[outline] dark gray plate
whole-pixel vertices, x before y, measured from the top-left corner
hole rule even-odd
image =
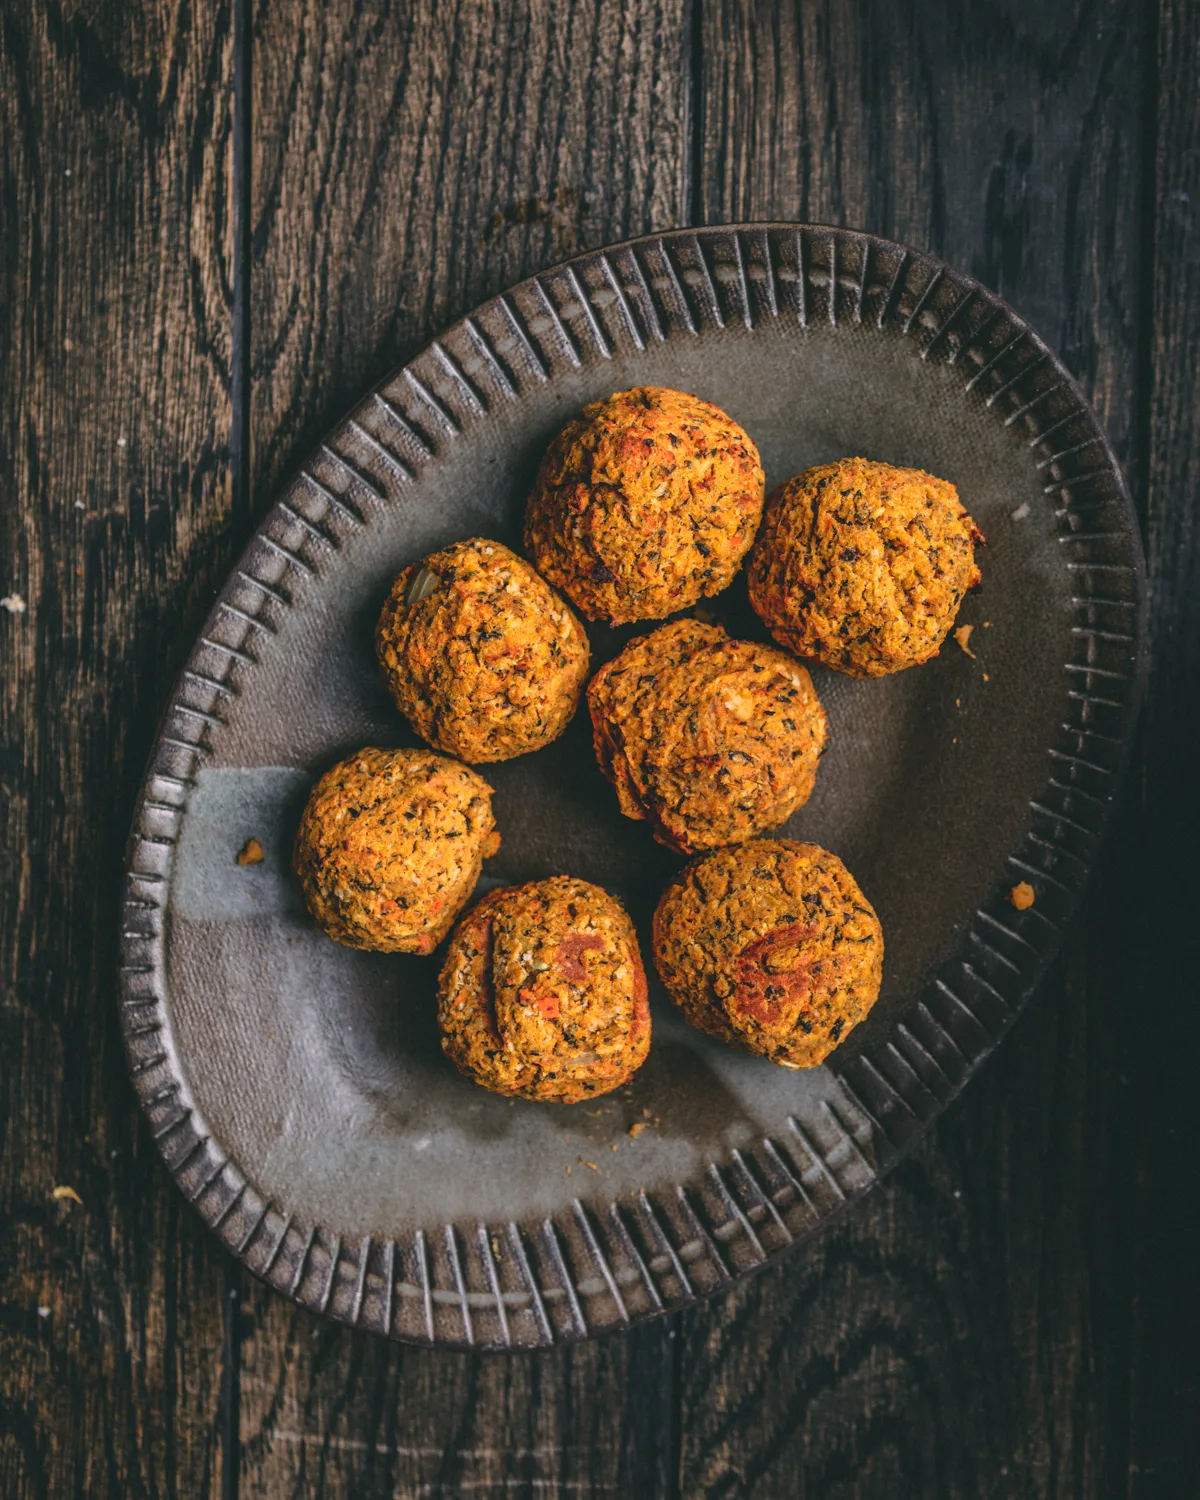
[[[309,1309],[404,1340],[490,1348],[552,1344],[647,1317],[718,1288],[810,1234],[872,1184],[958,1091],[1025,1002],[1054,949],[1092,863],[1127,754],[1144,656],[1142,566],[1134,517],[1108,442],[1065,369],[1018,316],[980,286],[924,255],[865,235],[813,227],[755,225],[663,235],[579,258],[520,285],[458,324],[354,409],[287,488],[226,585],[169,703],[136,816],[127,871],[122,1008],[131,1072],[167,1164],[206,1221],[254,1272]],[[725,1048],[690,1030],[655,993],[652,1057],[629,1090],[585,1106],[507,1102],[471,1086],[439,1054],[432,1013],[438,959],[356,954],[320,936],[304,917],[287,874],[292,834],[310,782],[336,758],[362,745],[414,743],[377,681],[370,630],[393,573],[436,546],[477,533],[518,545],[524,497],[549,436],[586,401],[638,382],[680,387],[715,401],[746,426],[760,447],[770,485],[810,465],[859,453],[950,478],[986,534],[983,589],[964,606],[974,659],[951,641],[931,665],[874,683],[817,673],[832,736],[813,799],[787,830],[841,854],[880,913],[887,945],[883,994],[871,1016],[823,1068],[798,1074]],[[624,818],[592,759],[585,713],[552,748],[484,772],[493,784],[504,849],[486,868],[489,886],[565,872],[604,884],[626,901],[644,936],[657,894],[679,861]],[[757,629],[737,584],[715,608],[736,633]],[[239,869],[234,856],[251,835],[267,849],[263,864]],[[1033,909],[1018,914],[1005,895],[1021,879],[1037,891]],[[592,631],[599,660],[633,632]]]

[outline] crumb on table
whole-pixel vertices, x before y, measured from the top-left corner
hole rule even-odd
[[[1035,901],[1035,892],[1032,886],[1027,882],[1022,881],[1013,887],[1009,894],[1009,899],[1014,908],[1019,911],[1023,911],[1031,907]]]
[[[237,855],[235,860],[239,866],[246,866],[261,863],[265,857],[265,851],[261,843],[256,838],[250,837]]]

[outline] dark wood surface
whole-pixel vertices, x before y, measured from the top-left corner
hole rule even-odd
[[[0,612],[4,880],[0,894],[0,1495],[560,1497],[1175,1497],[1200,1493],[1200,1279],[1191,1231],[1197,1042],[1200,620],[1200,434],[1195,413],[1200,342],[1200,6],[1175,0],[997,0],[971,5],[925,0],[502,0],[68,3],[1,0],[0,27],[0,591],[27,608]],[[114,994],[121,850],[158,707],[218,584],[287,470],[353,398],[458,312],[561,254],[660,227],[754,216],[845,222],[924,245],[999,290],[1055,344],[1095,402],[1125,464],[1145,528],[1152,590],[1153,670],[1129,795],[1089,903],[1043,991],[998,1054],[907,1161],[842,1225],[726,1297],[628,1335],[540,1355],[484,1358],[393,1347],[296,1312],[228,1262],[166,1179],[124,1076]]]

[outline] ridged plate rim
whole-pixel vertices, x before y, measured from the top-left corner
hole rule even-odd
[[[232,1253],[275,1289],[309,1310],[404,1341],[468,1349],[540,1347],[592,1335],[677,1309],[750,1273],[824,1228],[894,1165],[965,1085],[1022,1011],[1058,948],[1094,865],[1128,761],[1148,662],[1145,575],[1137,519],[1108,437],[1062,362],[1016,312],[981,284],[924,252],[859,231],[816,225],[752,223],[658,233],[573,257],[487,301],[375,388],[319,446],[268,512],[226,583],[170,696],[137,803],[126,859],[120,978],[121,1020],[130,1074],[160,1153],[187,1198]],[[816,319],[898,331],[918,344],[920,357],[962,367],[964,392],[977,390],[1008,426],[1021,421],[1043,468],[1076,591],[1075,657],[1064,664],[1064,718],[1044,792],[1032,802],[1028,831],[1008,861],[1011,877],[1034,885],[1036,905],[1017,913],[998,888],[976,912],[962,950],[904,1008],[886,1035],[847,1060],[830,1059],[838,1094],[823,1110],[820,1131],[792,1120],[785,1138],[729,1155],[668,1194],[577,1198],[570,1213],[535,1223],[445,1225],[402,1244],[388,1239],[353,1244],[286,1215],[259,1193],[209,1130],[190,1095],[171,1034],[163,936],[173,849],[195,775],[255,664],[255,641],[272,635],[278,612],[291,607],[289,574],[320,575],[322,552],[398,493],[461,431],[556,372],[707,328],[791,318],[800,330]]]

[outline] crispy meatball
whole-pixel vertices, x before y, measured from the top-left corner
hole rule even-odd
[[[764,476],[756,447],[744,430],[713,405],[688,394],[655,387],[638,387],[588,406],[557,435],[543,461],[526,514],[525,547],[541,573],[590,618],[617,624],[665,617],[727,587],[754,537],[763,510]]]
[[[293,867],[311,915],[325,934],[351,947],[391,952],[429,953],[445,935],[478,881],[482,860],[497,852],[501,838],[495,831],[489,784],[467,767],[425,750],[364,749],[331,768],[314,786],[303,814],[293,853]]]
[[[963,507],[953,485],[922,472],[855,458],[810,469],[779,486],[768,499],[764,522],[747,566],[751,602],[777,641],[789,651],[855,677],[877,677],[923,663],[936,654],[951,627],[964,594],[981,581],[973,549],[984,537]]]
[[[562,733],[575,711],[589,665],[589,647],[584,630],[568,606],[527,563],[499,543],[476,539],[451,545],[402,572],[395,581],[378,623],[375,643],[384,678],[396,702],[418,733],[436,748],[472,763],[504,760],[541,748]]]
[[[654,956],[660,978],[690,1023],[723,1040],[793,1068],[817,1066],[868,1012],[879,994],[883,952],[882,932],[877,916],[839,858],[815,845],[788,840],[762,840],[715,851],[689,864],[662,896],[654,920]]]
[[[439,982],[438,1017],[444,1051],[465,1075],[494,1092],[546,1101],[571,1102],[603,1094],[625,1083],[646,1058],[651,1037],[646,980],[632,923],[618,902],[604,890],[582,881],[562,876],[491,892],[462,919],[452,937]]]
[[[665,625],[633,642],[596,674],[587,692],[599,765],[614,785],[625,816],[650,820],[656,840],[686,854],[742,841],[781,824],[810,798],[828,724],[806,669],[773,647],[730,639],[722,628],[685,619]]]

